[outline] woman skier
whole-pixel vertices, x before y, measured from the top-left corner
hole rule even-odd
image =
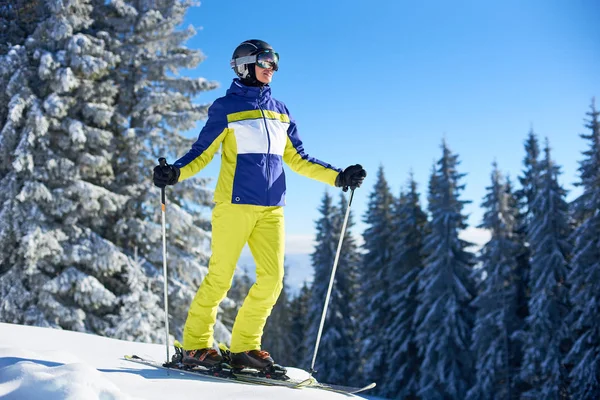
[[[183,333],[183,363],[211,368],[222,362],[222,356],[213,346],[213,329],[219,304],[225,297],[231,285],[237,262],[244,246],[247,242],[256,264],[256,282],[251,288],[235,319],[230,346],[232,367],[268,370],[275,364],[268,352],[261,350],[261,339],[266,321],[283,287],[284,265],[284,207],[286,190],[283,161],[295,172],[334,186],[353,189],[360,186],[366,176],[366,172],[361,165],[353,165],[343,170],[309,156],[305,151],[298,134],[296,125],[284,103],[273,98],[269,84],[278,68],[279,56],[269,44],[260,40],[249,40],[240,44],[233,53],[231,65],[237,76],[224,96],[214,101],[208,111],[208,120],[188,153],[171,165],[155,166],[153,178],[155,186],[173,185],[196,174],[210,162],[218,148],[222,145],[222,162],[214,197],[215,206],[212,212],[212,251],[208,271],[190,307]]]

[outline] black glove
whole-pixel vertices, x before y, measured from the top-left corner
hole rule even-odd
[[[338,187],[343,187],[343,191],[347,191],[349,186],[353,190],[361,186],[367,174],[363,167],[359,164],[355,164],[348,167],[337,176],[335,184]]]
[[[154,168],[153,179],[154,185],[160,188],[163,188],[167,185],[173,185],[177,183],[180,175],[180,171],[178,167],[171,165],[165,163],[165,165],[158,165]]]

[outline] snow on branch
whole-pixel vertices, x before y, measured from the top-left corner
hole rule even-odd
[[[89,311],[97,311],[103,309],[112,309],[116,304],[116,296],[108,290],[94,277],[84,273],[73,267],[69,267],[58,276],[45,284],[42,289],[53,294],[74,299],[76,304],[83,309]]]

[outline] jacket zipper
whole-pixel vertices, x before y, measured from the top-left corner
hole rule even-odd
[[[260,104],[261,98],[262,100],[263,87],[260,88],[258,106],[262,115],[266,133],[268,141],[268,145],[266,162],[267,174],[267,191],[266,195],[267,197],[267,201],[266,205],[269,205],[269,197],[270,175],[270,147],[271,143],[265,115],[263,109]]]

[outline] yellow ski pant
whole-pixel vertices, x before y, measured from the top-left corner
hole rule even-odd
[[[213,346],[213,336],[218,306],[225,297],[231,285],[236,265],[244,245],[248,243],[256,265],[256,282],[251,288],[234,322],[230,349],[233,353],[261,349],[261,339],[266,321],[283,287],[285,237],[283,207],[277,206],[271,207],[222,203],[217,203],[212,214],[212,253],[209,263],[209,270],[194,298],[189,310],[183,333],[183,347],[187,350],[206,348]]]

